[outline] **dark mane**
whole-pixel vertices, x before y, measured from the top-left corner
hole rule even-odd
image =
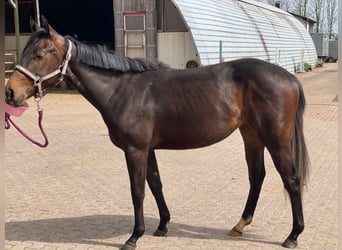
[[[169,68],[169,66],[161,62],[157,61],[150,61],[142,58],[132,59],[132,58],[115,55],[113,51],[108,50],[106,46],[100,45],[89,45],[76,40],[72,37],[68,36],[64,38],[71,40],[76,46],[77,54],[77,59],[81,62],[87,65],[92,66],[103,69],[123,72],[140,73],[138,72],[152,71]]]

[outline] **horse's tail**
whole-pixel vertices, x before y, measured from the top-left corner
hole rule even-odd
[[[297,172],[300,178],[301,184],[301,191],[303,191],[303,187],[307,184],[309,176],[309,167],[310,163],[306,145],[304,137],[303,128],[303,116],[305,108],[306,103],[304,94],[302,86],[299,80],[296,79],[299,91],[299,101],[297,111],[294,131],[294,135],[292,141],[292,150],[294,159],[295,167],[297,168]]]

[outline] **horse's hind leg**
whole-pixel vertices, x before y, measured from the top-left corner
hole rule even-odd
[[[162,190],[162,185],[159,172],[156,158],[155,153],[152,149],[148,154],[147,179],[148,183],[153,195],[154,195],[159,211],[160,219],[160,223],[157,230],[155,231],[154,235],[157,236],[162,236],[166,235],[167,231],[168,231],[166,226],[170,219],[170,214],[166,204]]]
[[[231,236],[240,236],[242,233],[245,226],[251,224],[253,216],[257,203],[265,175],[264,156],[264,150],[265,146],[260,140],[255,132],[247,125],[240,126],[240,132],[243,138],[245,147],[245,151],[246,159],[248,167],[249,175],[250,188],[248,198],[242,216],[240,220],[233,228],[228,234]]]
[[[273,146],[268,149],[270,153],[274,163],[282,179],[284,186],[288,193],[290,197],[292,209],[293,223],[293,227],[291,233],[281,246],[285,247],[290,248],[295,248],[297,245],[297,238],[304,229],[304,222],[302,205],[301,190],[300,178],[297,172],[294,162],[292,158],[291,147],[290,143],[277,146]]]

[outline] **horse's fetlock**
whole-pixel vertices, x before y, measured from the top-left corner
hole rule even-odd
[[[297,228],[296,226],[296,231],[298,235],[302,233],[303,232],[305,227],[304,223],[298,223]]]
[[[137,238],[141,237],[144,233],[145,231],[145,227],[143,226],[139,226],[135,227],[134,233],[137,237]]]
[[[160,217],[162,221],[164,221],[169,222],[171,218],[169,213],[165,214],[160,214]]]
[[[252,220],[253,222],[253,218],[254,217],[250,216],[246,218],[243,218],[245,222],[245,225],[247,225],[251,224]]]

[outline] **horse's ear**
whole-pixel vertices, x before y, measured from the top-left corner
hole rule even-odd
[[[42,15],[41,18],[41,26],[46,32],[50,34],[50,26],[46,18],[44,18],[46,17]]]
[[[32,32],[35,32],[39,30],[40,28],[40,26],[35,21],[32,17],[31,15],[30,17],[30,27]]]
[[[49,24],[45,16],[42,15],[41,18],[41,25],[44,30],[52,37],[57,34],[58,34]]]

